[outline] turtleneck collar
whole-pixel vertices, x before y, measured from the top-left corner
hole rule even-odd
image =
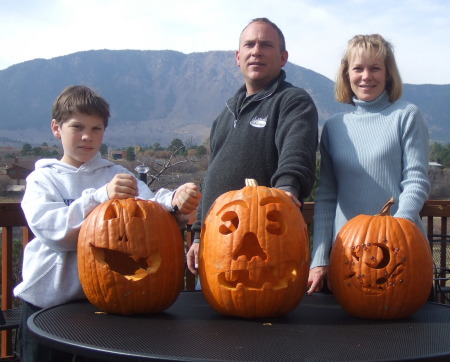
[[[355,97],[353,99],[356,108],[355,113],[361,114],[368,113],[377,113],[387,108],[392,104],[389,100],[389,96],[385,90],[379,97],[372,101],[364,101],[360,100]]]

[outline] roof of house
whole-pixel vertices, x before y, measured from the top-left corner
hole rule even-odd
[[[436,167],[443,168],[445,167],[441,164],[437,162],[429,162],[429,167]]]
[[[16,168],[18,167],[21,168],[32,171],[35,169],[35,163],[38,158],[39,157],[33,156],[24,156],[22,157],[3,161],[3,166],[5,169]]]

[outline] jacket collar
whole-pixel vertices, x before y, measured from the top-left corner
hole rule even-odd
[[[280,83],[281,83],[286,79],[286,75],[285,71],[281,68],[280,74],[270,83],[261,91],[253,95],[252,101],[258,101],[267,97],[271,95],[276,90]],[[239,88],[234,97],[231,98],[227,103],[228,108],[232,109],[236,109],[237,104],[242,102],[243,98],[245,98],[247,93],[246,85],[245,84]]]

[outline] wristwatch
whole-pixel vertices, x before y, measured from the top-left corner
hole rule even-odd
[[[180,214],[181,213],[178,207],[178,205],[175,205],[171,208],[170,213],[175,216],[176,215]]]

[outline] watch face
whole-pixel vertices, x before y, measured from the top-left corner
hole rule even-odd
[[[175,207],[174,205],[170,211],[171,214],[175,215],[179,213],[179,209],[177,205],[175,205]]]

